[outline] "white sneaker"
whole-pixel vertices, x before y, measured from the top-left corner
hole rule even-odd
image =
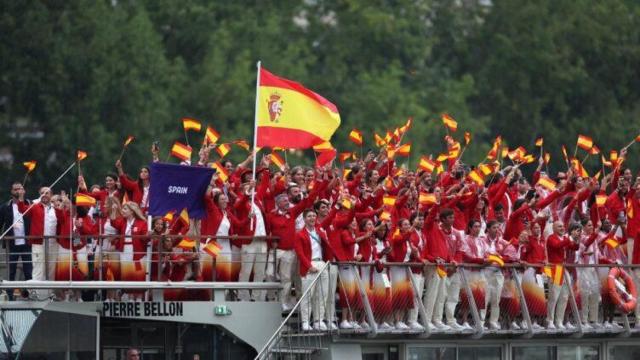
[[[452,329],[447,325],[446,325],[441,321],[436,321],[433,323],[437,330],[444,331],[448,331]]]
[[[535,321],[532,325],[532,329],[535,330],[540,330],[544,329],[543,327],[536,322]]]
[[[576,328],[571,322],[567,322],[565,325],[566,329],[571,331],[576,330]]]
[[[405,322],[400,321],[396,322],[395,327],[396,330],[407,330],[411,329],[404,323]]]
[[[510,326],[512,330],[521,330],[521,327],[516,323],[518,322],[513,321]]]
[[[462,327],[466,330],[473,330],[472,326],[467,322],[464,322],[462,325]]]
[[[394,328],[386,322],[382,322],[378,327],[379,330],[390,330]]]
[[[552,323],[550,321],[547,325],[546,329],[549,330],[556,330],[556,326]]]
[[[354,330],[360,330],[363,328],[356,322],[352,322],[351,325]]]
[[[334,322],[330,322],[328,328],[332,331],[338,330],[338,327],[336,323]]]
[[[436,326],[433,323],[429,322],[426,324],[426,328],[431,332],[433,332],[437,330]]]
[[[408,325],[409,326],[411,330],[415,330],[422,331],[424,330],[424,327],[420,324],[418,322],[412,321],[413,322],[409,322]]]
[[[612,322],[611,325],[614,331],[615,330],[621,330],[624,328],[616,322]]]
[[[599,323],[595,322],[593,323],[591,323],[591,327],[595,330],[597,331],[603,329],[603,325]]]
[[[613,328],[611,323],[609,321],[605,321],[603,325],[605,329],[610,330]]]
[[[313,329],[319,331],[327,331],[328,329],[326,325],[321,321],[316,321],[318,322],[314,322]]]
[[[589,331],[593,330],[593,327],[588,323],[583,323],[582,326],[583,332],[584,330]]]
[[[500,330],[501,328],[500,324],[496,323],[498,322],[489,322],[489,326],[490,330]]]
[[[457,331],[462,331],[464,328],[459,324],[455,321],[450,321],[452,322],[447,322],[447,326],[449,326],[452,330]]]
[[[363,322],[359,324],[360,328],[362,329],[369,330],[370,328],[369,324],[365,321],[363,321]]]
[[[313,330],[311,326],[310,326],[308,322],[304,321],[303,323],[302,321],[302,331],[311,331]]]
[[[562,331],[566,330],[566,327],[561,323],[556,323],[555,325],[558,330]]]
[[[526,330],[528,329],[528,325],[526,321],[522,320],[519,326],[520,326],[521,329]]]
[[[345,320],[340,323],[340,329],[353,329],[353,327],[351,323],[349,321]]]

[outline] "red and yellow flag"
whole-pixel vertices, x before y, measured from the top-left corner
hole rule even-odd
[[[247,151],[250,151],[250,146],[248,142],[246,140],[242,139],[237,139],[239,140],[234,140],[233,143],[234,144],[242,148]]]
[[[213,241],[208,242],[203,248],[203,250],[213,257],[217,257],[217,255],[221,252],[222,248],[218,243],[212,240]]]
[[[206,130],[205,137],[205,143],[208,144],[214,144],[217,142],[220,137],[219,133],[214,129],[212,127],[208,126]]]
[[[77,161],[81,161],[85,159],[88,155],[85,151],[79,150],[77,150]]]
[[[220,145],[216,147],[216,151],[220,157],[221,158],[225,157],[229,152],[230,152],[231,148],[230,144],[226,143],[222,144],[220,144]]]
[[[196,245],[196,244],[195,240],[185,237],[175,246],[177,247],[186,250],[190,250],[194,248]]]
[[[555,181],[546,176],[541,176],[538,181],[537,184],[550,191],[555,191],[557,185]]]
[[[385,145],[386,145],[386,143],[385,139],[381,137],[381,136],[376,133],[374,133],[374,140],[377,147],[381,147]]]
[[[183,127],[185,131],[193,130],[194,131],[198,132],[200,131],[202,126],[200,122],[196,119],[190,118],[184,117],[186,118],[182,118]]]
[[[544,141],[543,137],[540,137],[535,140],[535,146],[538,147],[542,147],[544,142]]]
[[[444,278],[447,277],[447,272],[443,265],[437,265],[436,268],[436,272],[440,278]]]
[[[436,203],[437,202],[436,195],[432,193],[428,193],[422,192],[419,195],[419,204],[422,205],[431,205]]]
[[[183,144],[179,142],[175,142],[171,150],[171,154],[176,157],[184,161],[190,160],[192,152],[192,148],[190,146]]]
[[[390,206],[394,206],[396,202],[396,196],[386,195],[384,196],[383,197],[383,205]]]
[[[484,186],[484,175],[477,169],[473,169],[475,170],[470,171],[468,175],[469,179],[476,183],[476,184],[480,186]]]
[[[278,154],[276,152],[272,152],[270,155],[272,163],[281,170],[284,171],[286,163],[284,159]]]
[[[124,145],[124,147],[126,147],[135,139],[134,136],[129,135],[125,140]]]
[[[457,121],[453,119],[450,115],[446,114],[442,114],[442,120],[444,124],[450,131],[455,132],[457,129],[457,125],[458,127]]]
[[[212,168],[216,169],[218,175],[220,179],[224,182],[226,182],[228,180],[229,176],[229,174],[226,168],[219,163],[221,162],[216,162],[211,165]]]
[[[77,193],[75,197],[76,206],[91,207],[96,205],[96,199],[93,197],[89,195],[81,193]]]
[[[359,146],[362,146],[363,144],[363,137],[361,131],[357,130],[359,129],[354,129],[350,132],[349,137],[349,139],[354,143]]]
[[[420,160],[419,164],[419,168],[429,173],[433,172],[436,166],[436,163],[432,160],[428,159],[427,157],[423,156]]]
[[[600,153],[600,150],[594,143],[592,147],[589,151],[589,154],[592,155],[596,155]]]
[[[588,151],[592,148],[593,144],[593,140],[589,137],[584,135],[579,135],[578,138],[577,142],[577,146],[581,148],[586,151]]]
[[[411,148],[411,144],[404,144],[400,146],[395,150],[395,154],[399,156],[408,157],[410,154]]]
[[[33,160],[31,161],[23,162],[23,166],[26,168],[28,173],[32,172],[36,167],[37,163],[37,161]]]
[[[298,83],[275,75],[261,67],[259,75],[258,109],[257,120],[257,147],[308,148],[325,141],[329,141],[340,124],[340,117],[337,107],[323,97]]]
[[[391,216],[390,212],[386,211],[383,211],[380,215],[380,220],[383,221],[389,221],[391,220]]]
[[[349,152],[344,152],[339,154],[339,160],[342,164],[343,163],[348,159],[352,157],[353,157],[353,153]]]

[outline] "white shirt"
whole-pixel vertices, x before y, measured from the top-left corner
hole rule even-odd
[[[149,204],[149,198],[148,200],[149,194],[149,186],[144,186],[143,189],[143,194],[140,206],[144,208],[147,208]]]
[[[129,256],[133,255],[133,244],[131,236],[132,234],[132,230],[135,218],[130,220],[127,220],[127,222],[125,232],[125,240],[123,248],[123,253],[128,254]]]
[[[380,255],[383,250],[384,250],[385,246],[384,242],[381,240],[377,238],[376,237],[376,242],[375,247],[378,254]],[[386,261],[386,255],[382,257],[380,257],[381,260]]]
[[[15,245],[25,245],[25,238],[24,240],[25,233],[24,220],[22,214],[19,212],[17,203],[13,202],[12,205],[13,215],[13,219],[15,223],[13,228],[14,236],[16,237],[14,241]]]
[[[252,203],[252,210],[255,215],[255,225],[254,236],[265,236],[266,232],[264,220],[262,213],[259,207],[254,203]]]
[[[44,208],[44,236],[55,236],[56,232],[57,220],[55,210],[51,204],[47,205],[43,204]]]
[[[311,242],[311,259],[322,259],[322,254],[321,239],[315,229],[310,231],[307,228],[307,231],[309,234]]]
[[[222,220],[218,228],[216,235],[219,236],[228,236],[230,231],[230,228],[231,224],[225,212],[222,219]]]

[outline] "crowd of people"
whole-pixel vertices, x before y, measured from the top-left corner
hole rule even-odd
[[[519,315],[500,310],[511,280],[504,263],[517,264],[529,308],[536,327],[563,329],[577,325],[566,315],[569,279],[579,295],[580,320],[584,328],[617,326],[613,314],[617,311],[603,284],[611,266],[640,262],[639,246],[626,246],[638,237],[640,221],[640,179],[624,166],[625,148],[607,173],[599,178],[586,176],[573,166],[554,175],[546,174],[543,155],[531,165],[494,155],[478,182],[479,167],[470,167],[454,155],[430,168],[407,169],[383,148],[377,153],[371,150],[358,160],[320,166],[275,166],[270,155],[260,156],[254,177],[252,170],[253,153],[241,164],[220,161],[230,176],[213,175],[204,197],[206,216],[201,219],[186,219],[178,212],[162,217],[148,217],[150,169],[142,166],[136,180],[124,173],[121,161],[115,162],[116,173],[106,173],[103,185],[87,185],[88,174],[79,175],[77,192],[97,199],[95,207],[78,206],[65,194],[43,186],[36,201],[28,201],[21,181],[11,184],[12,199],[0,209],[0,226],[9,228],[10,280],[15,278],[17,264],[21,262],[25,278],[38,280],[193,281],[279,281],[282,287],[278,294],[245,290],[235,295],[245,301],[280,300],[283,311],[291,310],[299,297],[320,276],[301,308],[303,330],[350,329],[368,327],[356,281],[362,281],[379,329],[461,330],[469,326],[469,304],[456,263],[483,265],[468,268],[467,279],[482,320],[491,329],[527,327]],[[206,291],[179,289],[164,292],[164,300],[206,300],[212,295]],[[145,291],[108,292],[108,300],[143,300]],[[203,145],[196,166],[209,166],[213,145]],[[420,322],[417,299],[423,299],[425,317]],[[64,292],[57,297],[80,298],[78,292]],[[570,267],[574,264],[606,264],[602,267]],[[415,282],[410,281],[406,267],[399,263],[409,263]],[[341,319],[335,319],[335,307],[341,308]],[[635,308],[636,324],[640,325],[640,312]]]

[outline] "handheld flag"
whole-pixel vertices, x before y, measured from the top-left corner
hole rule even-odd
[[[593,140],[589,137],[584,135],[579,135],[578,138],[577,142],[577,146],[581,148],[586,151],[588,151],[592,148],[593,144]]]
[[[194,248],[196,245],[196,244],[195,240],[185,237],[180,241],[180,243],[175,246],[177,247],[186,250],[190,250]]]
[[[201,130],[201,123],[197,120],[190,118],[184,117],[186,118],[182,118],[182,120],[184,131],[187,131],[192,130],[198,132]]]
[[[126,147],[136,138],[133,136],[129,135],[126,139],[123,146]]]
[[[27,169],[27,173],[29,173],[33,171],[36,167],[37,163],[37,161],[33,160],[31,161],[23,162],[23,166]]]
[[[541,176],[538,181],[537,184],[543,187],[549,191],[555,191],[557,186],[556,182],[549,178],[545,176]]]
[[[81,161],[85,159],[88,156],[86,152],[81,150],[77,150],[77,161]]]
[[[419,168],[429,173],[432,173],[436,166],[436,163],[428,158],[423,156],[420,160],[419,164]]]
[[[250,151],[250,146],[248,142],[246,140],[242,139],[238,139],[238,140],[233,141],[233,145],[234,144],[242,148],[247,151]]]
[[[172,147],[171,151],[171,155],[172,155],[184,161],[190,160],[192,152],[192,148],[189,146],[176,141]]]
[[[215,169],[221,181],[226,183],[229,177],[229,174],[226,168],[219,163],[220,162],[216,162],[211,165],[211,166],[214,170]]]
[[[464,135],[465,146],[466,145],[468,145],[470,143],[471,139],[471,134],[469,132],[465,132]]]
[[[436,203],[437,202],[436,195],[432,193],[428,193],[422,192],[419,195],[419,204],[422,205],[431,205]]]
[[[231,150],[231,146],[227,143],[223,143],[225,144],[220,144],[220,145],[216,147],[216,151],[220,157],[221,158],[225,157],[230,151]]]
[[[447,114],[442,114],[442,120],[444,124],[450,131],[455,132],[457,131],[457,127],[458,125],[456,121],[450,116]]]
[[[385,195],[383,198],[383,204],[387,206],[394,206],[396,202],[396,198],[395,196]]]
[[[403,144],[395,150],[395,154],[399,156],[408,157],[410,154],[411,148],[411,144]]]
[[[212,240],[211,240],[203,247],[203,251],[207,252],[210,256],[215,257],[221,252],[222,248],[218,243]]]
[[[256,120],[257,136],[257,147],[309,148],[324,141],[329,141],[340,124],[340,117],[337,107],[323,97],[298,83],[275,75],[260,67],[259,74],[259,84]]]
[[[540,137],[535,140],[535,146],[538,147],[542,147],[544,142],[544,141],[543,137]]]
[[[205,137],[205,143],[208,144],[215,144],[218,140],[220,137],[219,133],[214,129],[213,128],[208,126],[206,130]]]
[[[350,132],[349,137],[349,139],[355,144],[359,146],[362,146],[363,144],[363,138],[362,134],[359,130],[355,129],[354,129]]]
[[[91,207],[96,205],[96,199],[89,195],[80,193],[76,193],[75,200],[76,206]]]
[[[272,152],[270,155],[271,159],[271,162],[282,171],[284,171],[286,163],[284,159],[278,154],[276,152]]]

